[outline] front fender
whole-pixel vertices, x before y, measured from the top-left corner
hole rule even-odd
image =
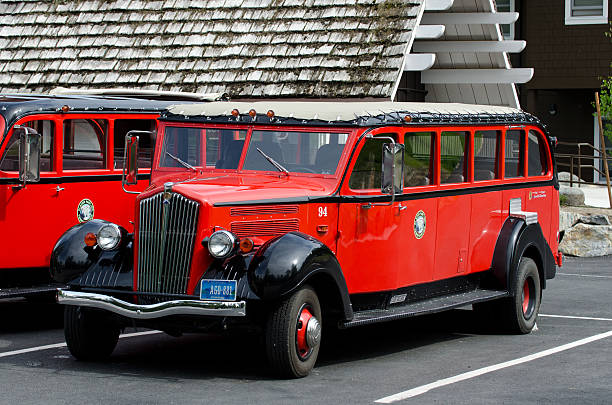
[[[58,239],[52,252],[50,266],[51,277],[55,281],[73,286],[88,287],[132,288],[133,282],[133,253],[131,237],[124,228],[119,227],[122,233],[123,241],[116,250],[104,251],[97,246],[91,247],[86,246],[84,240],[86,234],[90,232],[96,234],[102,226],[110,222],[94,218],[90,221],[73,226]]]
[[[247,270],[248,282],[252,291],[263,300],[277,300],[288,295],[315,277],[324,277],[328,280],[332,280],[342,305],[342,310],[347,319],[352,318],[352,311],[346,282],[336,257],[326,245],[310,236],[299,232],[291,232],[270,240],[260,247],[250,262]]]

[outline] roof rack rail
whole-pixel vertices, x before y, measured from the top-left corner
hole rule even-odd
[[[57,87],[49,92],[50,95],[64,96],[65,95],[109,96],[158,100],[196,101],[228,101],[230,96],[226,93],[203,93],[181,92],[119,88],[97,89],[74,89],[61,87]]]

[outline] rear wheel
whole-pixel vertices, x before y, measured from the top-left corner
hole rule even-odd
[[[116,346],[121,328],[116,324],[104,313],[86,308],[75,306],[66,306],[64,313],[64,329],[66,342],[70,352],[76,359],[86,361],[101,360],[109,357]]]
[[[310,287],[306,286],[296,292],[287,299],[281,302],[268,317],[266,332],[266,349],[268,360],[277,373],[286,377],[296,378],[308,375],[314,366],[319,352],[322,327],[322,318],[319,300],[314,290]]]
[[[513,296],[506,300],[504,307],[506,313],[507,325],[508,329],[515,333],[525,334],[530,332],[535,325],[539,310],[541,299],[541,287],[539,274],[537,265],[530,257],[523,257],[520,261],[518,270],[515,274],[513,286]]]

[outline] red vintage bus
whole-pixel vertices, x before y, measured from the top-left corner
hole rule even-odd
[[[0,95],[0,230],[0,298],[55,291],[56,286],[50,285],[49,266],[52,246],[68,227],[98,217],[106,218],[131,230],[134,195],[121,192],[121,176],[123,168],[124,138],[129,130],[155,131],[156,119],[165,107],[195,97],[187,94],[125,91],[111,91],[106,98],[95,93],[75,95],[73,90],[63,90],[67,94],[49,95]],[[34,130],[40,135],[40,175],[36,182],[19,181],[19,132],[15,128]],[[131,187],[131,191],[141,191],[148,185],[154,139],[141,136],[140,165],[137,184]]]
[[[137,219],[133,234],[118,224],[97,219],[71,228],[57,243],[52,254],[52,271],[56,280],[70,286],[58,292],[58,301],[65,305],[65,336],[70,351],[77,359],[99,359],[112,354],[121,327],[132,323],[171,332],[235,327],[245,323],[260,327],[265,337],[268,357],[272,366],[284,376],[299,377],[307,375],[315,364],[324,328],[347,328],[435,312],[471,304],[477,309],[492,315],[506,331],[528,334],[535,324],[543,289],[562,261],[558,249],[558,184],[553,154],[554,141],[535,117],[512,108],[454,104],[399,103],[263,102],[245,103],[215,103],[173,107],[161,117],[150,186],[137,199],[135,209]],[[138,151],[135,137],[129,137],[128,156]],[[137,170],[134,159],[128,170],[133,176]]]

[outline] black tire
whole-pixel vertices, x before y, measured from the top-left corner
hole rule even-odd
[[[314,290],[309,286],[305,286],[283,301],[269,314],[265,331],[266,349],[267,356],[271,366],[281,377],[298,378],[307,376],[311,371],[317,359],[320,347],[321,326],[323,322],[319,300]],[[301,350],[298,341],[298,328],[307,326],[300,322],[300,316],[305,309],[317,320],[319,326],[317,343],[309,347],[307,351]]]
[[[66,306],[64,313],[64,328],[66,343],[71,354],[78,360],[87,361],[103,360],[109,357],[116,346],[120,332],[120,327],[116,324],[104,313],[86,308],[75,306]]]
[[[509,332],[520,334],[529,334],[535,325],[539,310],[541,299],[541,287],[539,274],[537,265],[531,258],[523,257],[519,263],[518,269],[515,273],[512,282],[512,296],[503,301],[503,306],[505,325]]]

